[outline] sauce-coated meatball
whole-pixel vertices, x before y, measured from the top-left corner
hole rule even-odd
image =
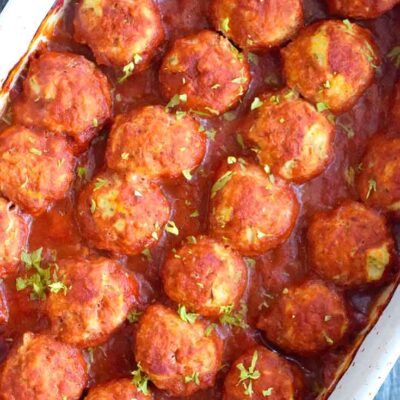
[[[22,340],[10,353],[3,366],[0,376],[0,400],[59,400],[63,399],[74,400],[79,400],[86,385],[87,379],[86,365],[82,354],[75,348],[57,341],[47,335],[35,334],[28,332],[23,335]]]
[[[334,128],[324,115],[320,113],[308,102],[299,98],[295,91],[284,91],[273,94],[267,94],[262,97],[262,105],[250,114],[251,124],[246,137],[257,146],[257,155],[262,165],[267,165],[271,167],[272,173],[276,174],[287,180],[301,183],[311,179],[323,172],[332,158],[333,152]]]
[[[276,247],[287,239],[293,228],[297,218],[299,206],[295,193],[291,187],[282,179],[266,174],[262,168],[249,162],[239,161],[232,165],[223,165],[211,190],[210,227],[212,235],[226,241],[244,255],[258,255]]]
[[[179,116],[169,113],[163,106],[146,106],[117,117],[110,133],[108,141],[106,157],[108,166],[113,170],[130,171],[152,177],[175,177],[182,176],[182,171],[192,170],[198,166],[201,162],[206,150],[206,136],[198,130],[200,126],[190,115]]]
[[[302,30],[295,40],[282,50],[283,64],[283,70],[288,86],[299,91],[307,99],[314,102],[321,111],[327,108],[336,114],[349,110],[373,81],[376,67],[379,62],[378,50],[370,32],[356,24],[342,21],[327,20],[327,21],[315,23]]]
[[[299,399],[299,395],[302,389],[302,381],[300,373],[295,366],[279,355],[262,346],[257,346],[248,350],[236,360],[225,379],[224,386],[224,400],[246,400],[250,398],[253,400],[263,400],[267,399],[278,400],[290,400]],[[245,370],[251,372],[258,379],[242,379],[241,372]],[[251,383],[252,395],[248,395],[248,388]]]
[[[394,243],[387,226],[385,218],[373,209],[369,209],[359,202],[347,201],[336,209],[331,211],[318,213],[313,217],[308,230],[308,239],[309,261],[312,268],[325,279],[329,279],[340,285],[352,287],[380,280],[384,274],[386,268],[390,265],[394,251]]]
[[[9,128],[0,134],[0,169],[1,173],[0,180],[0,191],[6,197],[18,205],[25,211],[33,215],[38,215],[44,212],[50,204],[63,198],[69,189],[74,177],[74,159],[71,149],[63,136],[29,129],[18,125]]]
[[[377,136],[371,141],[361,163],[361,170],[356,181],[358,193],[363,201],[367,204],[384,210],[393,213],[398,217],[400,216],[400,138],[389,139],[382,136]]]
[[[28,223],[20,214],[18,208],[3,198],[0,197],[0,279],[15,271],[21,258],[21,254],[25,247],[27,241],[28,231]]]
[[[168,296],[177,303],[183,304],[190,310],[195,311],[203,315],[218,317],[221,312],[221,307],[231,306],[237,307],[246,286],[247,276],[247,270],[243,260],[237,253],[228,246],[216,240],[203,236],[192,238],[191,242],[184,245],[168,257],[162,269],[164,289]]]
[[[116,261],[105,258],[90,258],[88,259],[67,259],[59,261],[59,269],[57,274],[68,289],[66,292],[50,293],[47,300],[47,313],[51,322],[51,330],[61,341],[81,347],[95,346],[106,341],[110,335],[125,321],[129,312],[136,300],[138,289],[136,280],[126,272]]]
[[[244,49],[255,51],[279,45],[294,35],[303,23],[302,0],[270,0],[266,1],[252,0],[213,0],[211,7],[211,16],[214,27],[222,32],[240,47]]]
[[[302,355],[310,355],[316,352],[328,349],[340,342],[348,329],[349,321],[344,300],[334,289],[319,281],[310,281],[298,286],[284,289],[277,301],[259,318],[258,328],[264,331],[267,339],[286,351]]]
[[[346,17],[365,19],[369,19],[376,18],[388,11],[392,8],[399,3],[399,0],[326,0],[328,4],[329,10],[331,13],[340,15]]]
[[[171,396],[188,396],[197,391],[214,386],[216,375],[221,365],[222,351],[222,342],[214,331],[210,335],[206,335],[207,324],[202,321],[197,321],[192,324],[182,320],[176,312],[160,304],[156,304],[149,307],[142,316],[140,320],[136,339],[135,352],[136,360],[140,363],[141,367],[159,389],[166,390]]]
[[[109,84],[104,74],[92,63],[82,56],[70,53],[46,52],[31,61],[27,77],[23,83],[23,92],[21,96],[15,103],[13,112],[15,121],[28,126],[35,126],[58,133],[65,133],[74,139],[77,151],[83,150],[111,115],[112,102]]]
[[[242,96],[248,89],[250,78],[249,65],[240,52],[225,38],[214,32],[205,30],[196,34],[182,38],[176,40],[172,47],[165,56],[160,71],[160,82],[163,95],[168,99],[172,99],[170,105],[176,105],[183,109],[192,110],[206,117],[216,116],[236,106]]]
[[[152,395],[150,394],[146,395],[139,391],[132,383],[132,379],[119,379],[115,380],[101,384],[95,386],[90,389],[87,396],[84,400],[152,400]]]
[[[87,240],[95,247],[117,253],[132,255],[139,254],[147,247],[157,243],[162,234],[164,226],[169,218],[170,210],[169,203],[158,185],[147,180],[143,177],[132,174],[117,174],[109,171],[98,175],[84,188],[80,195],[78,205],[78,214],[81,230]]]
[[[138,1],[126,0],[81,0],[76,13],[74,23],[75,32],[74,39],[81,43],[88,44],[92,50],[98,63],[113,66],[122,67],[133,61],[135,66],[133,71],[140,71],[147,68],[158,46],[162,43],[164,36],[160,13],[152,0],[142,0]]]

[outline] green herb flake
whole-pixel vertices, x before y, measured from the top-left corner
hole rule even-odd
[[[199,373],[198,372],[194,372],[192,375],[186,376],[184,378],[184,382],[187,384],[191,382],[195,383],[196,385],[200,385]]]
[[[139,392],[143,393],[145,395],[149,395],[148,385],[149,379],[149,378],[142,370],[140,362],[137,365],[137,369],[131,372],[132,377],[133,376],[132,380],[132,384],[136,386]]]
[[[211,128],[206,131],[206,135],[209,140],[214,141],[215,141],[217,131],[215,129]]]
[[[261,373],[256,369],[256,365],[258,360],[258,353],[259,352],[255,351],[252,357],[250,366],[247,369],[242,362],[236,366],[240,373],[240,379],[238,384],[243,384],[245,396],[246,395],[251,397],[253,395],[252,382],[253,380],[257,380],[261,377]]]
[[[93,199],[91,199],[91,203],[90,210],[92,214],[94,214],[96,210],[97,206],[95,200]]]
[[[229,27],[230,22],[230,18],[225,18],[223,19],[222,19],[220,24],[221,30],[225,32],[229,32],[230,30],[230,25]]]
[[[256,260],[252,258],[248,257],[244,257],[244,260],[246,264],[249,268],[254,268],[256,264]]]
[[[168,221],[164,228],[166,232],[174,235],[177,236],[179,235],[179,230],[174,221],[170,220],[171,221]]]
[[[234,312],[233,305],[226,306],[220,307],[220,314],[221,314],[219,319],[221,324],[235,327],[239,327],[243,329],[247,329],[247,325],[245,321],[245,316],[247,312],[247,306],[244,304],[242,304],[241,308],[238,312]]]
[[[32,148],[30,149],[30,153],[31,153],[35,155],[40,156],[42,155],[42,151],[36,148]]]
[[[251,105],[251,109],[252,111],[256,109],[257,109],[263,105],[263,103],[260,99],[259,97],[255,97]]]
[[[258,65],[259,63],[259,59],[257,55],[253,53],[249,52],[247,55],[248,61],[255,65]]]
[[[174,95],[166,106],[168,109],[173,108],[180,104],[182,101],[183,103],[187,102],[187,95],[185,94],[177,94],[175,95]]]
[[[392,48],[387,55],[387,56],[392,63],[398,68],[400,68],[400,46],[396,46]]]
[[[345,26],[347,30],[352,31],[353,31],[353,28],[351,23],[348,19],[344,19],[343,22],[343,23]]]
[[[192,173],[191,175],[191,170],[189,169],[185,169],[187,170],[183,170],[182,173],[185,178],[187,181],[191,181],[193,177]]]
[[[317,111],[321,113],[322,112],[328,110],[329,110],[329,106],[326,103],[322,102],[318,102],[316,105],[316,107]]]
[[[368,191],[366,196],[366,200],[367,199],[371,196],[372,192],[376,192],[377,190],[377,184],[375,180],[371,179],[368,182]]]
[[[179,305],[178,309],[178,313],[181,319],[185,322],[192,324],[194,324],[198,317],[198,314],[194,313],[188,313],[185,306],[183,305]]]
[[[267,389],[262,391],[262,393],[264,397],[268,397],[272,395],[273,391],[273,389],[274,388],[270,387]]]
[[[127,318],[130,323],[133,324],[138,322],[139,318],[142,313],[138,311],[132,311],[128,314]]]
[[[78,177],[82,179],[86,178],[87,174],[87,168],[82,166],[78,166],[77,169],[77,173]]]
[[[204,333],[206,337],[209,337],[213,331],[217,328],[217,324],[215,323],[211,323],[210,326],[209,324],[205,330],[205,333]]]
[[[179,121],[183,119],[187,114],[185,111],[177,111],[176,114],[176,119]]]
[[[233,173],[232,171],[228,171],[220,177],[214,184],[211,189],[211,198],[215,197],[215,196],[219,190],[221,190],[231,179],[233,175]]]
[[[109,181],[107,179],[97,178],[95,183],[93,191],[95,192],[97,191],[109,183]]]
[[[124,151],[121,155],[121,159],[126,160],[124,161],[128,160],[129,156],[129,153],[125,152]]]
[[[92,124],[94,128],[97,128],[99,125],[98,120],[97,118],[93,118]]]

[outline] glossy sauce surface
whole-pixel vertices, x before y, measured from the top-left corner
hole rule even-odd
[[[392,48],[400,43],[400,9],[396,9],[380,18],[361,24],[371,29],[380,47],[383,64],[377,73],[376,80],[351,111],[340,116],[337,121],[334,161],[322,175],[304,185],[294,186],[302,206],[294,232],[285,244],[256,259],[256,264],[250,268],[250,276],[245,298],[248,304],[248,324],[254,326],[260,309],[273,300],[274,296],[285,288],[310,276],[305,248],[305,233],[310,217],[317,211],[332,208],[345,198],[358,199],[356,191],[346,180],[346,169],[358,166],[368,139],[376,132],[384,131],[393,87],[396,79],[396,67],[383,57]],[[120,261],[137,276],[140,283],[140,310],[156,300],[175,307],[163,292],[158,270],[168,251],[177,246],[187,236],[207,233],[209,194],[218,165],[229,156],[254,156],[250,150],[242,148],[239,140],[251,102],[255,96],[273,88],[270,82],[282,83],[279,50],[257,54],[256,62],[251,62],[252,74],[251,86],[241,105],[234,110],[235,120],[227,121],[224,117],[200,121],[208,128],[216,131],[215,140],[209,140],[206,157],[191,182],[187,182],[184,178],[161,182],[173,209],[171,217],[179,228],[179,236],[165,235],[157,246],[151,250],[151,256],[121,257]],[[159,0],[167,39],[160,49],[150,69],[130,78],[121,85],[116,82],[122,72],[102,67],[114,87],[114,116],[141,105],[154,104],[166,104],[159,91],[158,70],[162,56],[170,41],[210,26],[207,17],[209,1],[187,0]],[[58,258],[99,253],[87,247],[80,234],[74,213],[76,197],[85,182],[104,166],[104,154],[108,129],[104,129],[101,135],[95,139],[89,150],[77,159],[77,165],[86,167],[88,172],[85,178],[78,177],[69,195],[38,218],[32,219],[29,246],[30,252],[43,246],[45,256],[50,257],[56,250]],[[343,345],[315,358],[292,358],[304,371],[307,381],[307,399],[315,399],[320,388],[328,385],[334,377],[338,364],[342,361],[358,332],[366,325],[370,308],[382,289],[382,285],[364,290],[345,292],[353,322],[351,332]],[[136,324],[127,323],[104,344],[87,352],[87,359],[90,364],[90,384],[107,381],[111,378],[128,376],[136,366],[132,347]],[[0,334],[0,361],[5,358],[14,340],[27,330],[39,331],[47,329],[48,321],[44,315],[42,302],[30,300],[28,291],[16,292],[14,275],[3,281],[10,314],[9,322]],[[224,363],[214,388],[195,394],[189,398],[198,400],[221,399],[222,383],[232,361],[255,343],[265,343],[259,331],[252,328],[245,329],[221,327],[218,332],[225,338]],[[90,50],[72,41],[72,24],[75,2],[71,3],[48,46],[51,50],[76,52],[93,59]],[[305,0],[306,24],[327,17],[323,1]],[[155,399],[167,399],[167,395],[155,389]],[[396,265],[387,280],[395,279],[397,272]],[[12,98],[18,95],[20,82],[13,91]],[[354,137],[342,127],[352,126]],[[189,216],[197,209],[200,215],[194,218]],[[400,230],[393,225],[394,234]],[[2,130],[6,125],[2,122]]]

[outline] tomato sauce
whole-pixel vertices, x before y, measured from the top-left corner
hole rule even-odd
[[[337,121],[334,161],[322,175],[296,188],[301,210],[296,227],[286,243],[256,259],[256,263],[250,267],[249,283],[245,298],[248,304],[248,324],[253,327],[259,311],[273,300],[273,296],[289,285],[309,277],[305,247],[305,231],[310,217],[317,211],[332,208],[345,198],[358,199],[354,187],[346,181],[346,169],[358,166],[369,137],[379,131],[384,131],[392,92],[397,72],[395,66],[385,59],[385,55],[400,42],[400,8],[396,9],[377,19],[360,23],[372,31],[380,47],[383,63],[377,74],[376,82],[370,87],[352,110],[340,116]],[[282,84],[279,50],[273,50],[256,56],[251,63],[252,73],[251,86],[242,103],[234,111],[235,119],[229,122],[222,117],[201,122],[208,128],[216,131],[215,140],[209,142],[206,157],[190,183],[183,178],[162,182],[173,211],[172,217],[179,229],[179,236],[165,235],[156,247],[151,250],[151,256],[121,257],[120,261],[137,276],[140,283],[140,310],[145,309],[148,304],[157,301],[172,305],[163,291],[159,275],[159,268],[168,252],[187,236],[207,233],[207,222],[209,195],[217,167],[228,156],[254,156],[240,144],[240,137],[251,102],[255,96]],[[101,67],[113,85],[115,115],[145,104],[166,104],[160,93],[158,81],[158,70],[162,56],[170,40],[210,27],[207,17],[208,0],[159,0],[167,38],[151,68],[118,84],[117,79],[123,72]],[[77,178],[68,196],[39,217],[32,219],[29,246],[30,252],[42,246],[45,258],[56,252],[58,258],[95,253],[107,254],[88,248],[80,234],[75,215],[77,194],[88,179],[104,167],[104,153],[109,126],[93,142],[89,150],[77,159],[77,166],[85,166],[88,172],[85,178]],[[371,307],[383,289],[382,285],[345,293],[352,318],[352,329],[347,339],[341,346],[312,358],[289,357],[304,370],[308,387],[306,399],[315,399],[322,388],[328,386],[334,378],[337,367],[345,357],[359,331],[367,324]],[[105,344],[86,351],[90,367],[90,385],[118,377],[129,376],[135,365],[132,347],[136,326],[127,322]],[[9,322],[0,333],[0,361],[5,358],[14,341],[25,331],[42,331],[48,327],[41,300],[30,300],[28,290],[16,292],[14,275],[3,281],[9,308]],[[271,348],[263,339],[259,331],[250,327],[246,329],[221,327],[219,332],[225,339],[224,362],[215,387],[188,397],[194,400],[221,399],[223,379],[233,360],[255,343],[262,343]],[[48,45],[51,50],[76,52],[93,60],[90,50],[72,41],[72,21],[76,2],[72,0]],[[306,24],[328,16],[322,1],[305,0]],[[168,399],[167,394],[155,390],[155,400]],[[13,90],[11,99],[15,98],[20,90],[20,81]],[[395,266],[387,281],[396,279],[398,272]],[[352,126],[354,137],[343,129],[341,125]],[[200,211],[197,219],[189,216],[196,210]],[[1,121],[0,129],[4,129],[7,125]],[[400,229],[394,225],[393,232],[397,233]]]

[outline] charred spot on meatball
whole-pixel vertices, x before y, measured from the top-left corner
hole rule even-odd
[[[347,17],[363,19],[371,19],[376,18],[387,12],[400,2],[398,0],[326,0],[331,13]]]
[[[25,248],[28,236],[28,223],[20,213],[18,207],[5,199],[0,197],[0,278],[3,278],[11,274],[16,271],[22,252]]]
[[[182,176],[183,171],[192,171],[202,162],[206,149],[206,136],[199,130],[200,126],[190,115],[169,113],[163,106],[146,106],[117,117],[110,133],[107,145],[106,159],[109,168],[120,171],[129,171],[155,178],[160,177],[172,178]]]
[[[194,237],[189,243],[185,243],[182,247],[168,257],[161,271],[165,291],[169,297],[177,303],[185,305],[190,310],[199,313],[205,316],[218,317],[224,307],[237,307],[246,286],[247,276],[247,270],[245,264],[240,255],[228,246],[217,240],[204,236]]]
[[[189,322],[181,319],[178,313],[160,304],[149,306],[140,319],[136,338],[135,351],[136,360],[155,386],[173,396],[188,396],[200,390],[214,386],[216,376],[221,364],[222,352],[222,341],[214,331],[208,336],[206,322],[198,320]]]
[[[250,127],[247,133],[247,138],[255,147],[258,159],[262,165],[270,167],[273,174],[279,175],[281,178],[298,183],[303,183],[321,174],[329,163],[333,156],[334,127],[328,119],[313,106],[306,101],[299,98],[297,92],[290,90],[283,90],[276,93],[269,93],[262,96],[260,100],[260,106],[250,114]]]
[[[141,176],[133,174],[119,174],[107,171],[96,176],[83,190],[80,194],[78,204],[78,217],[81,231],[90,244],[97,248],[121,254],[134,255],[139,254],[145,249],[157,243],[161,237],[164,225],[168,222],[170,211],[170,206],[159,185]]]
[[[16,345],[5,360],[0,376],[0,398],[6,400],[12,399],[25,400],[58,400],[68,398],[68,400],[79,400],[88,380],[86,363],[80,351],[69,345],[56,341],[51,336],[29,332],[24,334],[20,343]]]
[[[267,339],[285,351],[299,355],[308,356],[331,348],[339,344],[349,328],[349,320],[344,300],[333,288],[320,281],[308,281],[300,285],[286,288],[276,300],[261,316],[258,323],[258,328],[264,332]]]
[[[59,262],[58,274],[62,280],[67,290],[49,294],[46,306],[47,314],[51,322],[51,332],[57,336],[61,341],[81,347],[95,346],[105,342],[109,337],[126,319],[129,312],[136,301],[138,294],[138,288],[136,280],[130,275],[113,259],[101,258],[77,259],[64,259]]]
[[[341,113],[352,108],[359,98],[370,85],[374,79],[375,71],[379,64],[379,55],[377,46],[370,31],[356,24],[347,21],[327,20],[322,22],[318,22],[308,26],[300,32],[296,39],[281,51],[283,59],[283,72],[288,86],[300,92],[302,96],[314,103],[319,111],[329,110],[335,113]]]
[[[71,148],[63,136],[15,125],[5,130],[0,136],[0,169],[2,173],[0,179],[0,192],[10,200],[32,215],[38,215],[44,212],[53,203],[64,198],[71,185],[74,178],[74,159]]]
[[[76,12],[74,23],[74,37],[76,41],[89,45],[95,56],[97,63],[109,66],[121,67],[133,63],[132,72],[138,72],[148,67],[158,47],[164,39],[164,33],[160,13],[153,0],[130,1],[124,0],[81,0]]]
[[[14,120],[18,123],[28,126],[33,126],[54,132],[66,134],[73,139],[75,153],[86,149],[89,143],[111,116],[112,112],[112,103],[110,86],[104,74],[91,62],[82,56],[70,53],[46,52],[31,60],[26,78],[23,83],[23,91],[14,104],[13,110]]]
[[[362,201],[368,205],[372,206],[387,212],[398,218],[400,217],[400,138],[389,138],[379,135],[371,140],[369,144],[360,166],[360,171],[356,180],[356,186]]]
[[[240,52],[226,38],[214,32],[205,30],[198,33],[176,40],[163,59],[160,71],[160,82],[162,92],[165,98],[170,100],[168,107],[178,107],[185,110],[190,110],[204,117],[215,117],[236,106],[248,88],[250,79],[249,65]]]
[[[277,353],[273,352],[262,346],[257,346],[248,350],[235,361],[224,381],[224,400],[247,400],[248,398],[261,399],[269,397],[279,399],[295,399],[300,398],[303,387],[302,376],[298,368]]]
[[[381,280],[393,260],[394,248],[394,242],[391,236],[384,217],[374,210],[367,207],[360,203],[352,201],[347,201],[334,210],[316,214],[310,223],[307,236],[308,240],[309,259],[312,269],[324,278],[331,280],[340,285],[350,287],[354,287]]]
[[[257,51],[272,47],[277,46],[289,39],[293,36],[303,23],[302,0],[274,0],[270,1],[248,0],[213,0],[211,4],[211,18],[215,29],[220,31],[238,45],[240,48],[252,51]]]
[[[211,191],[210,218],[210,229],[211,235],[218,238],[234,247],[243,255],[259,255],[280,245],[288,238],[296,222],[299,206],[295,193],[291,187],[283,180],[271,174],[260,167],[248,161],[241,159],[230,165],[226,164],[221,167]]]
[[[144,394],[133,384],[131,379],[119,379],[96,385],[90,389],[87,396],[84,400],[150,400],[153,398],[149,390],[149,394]]]

